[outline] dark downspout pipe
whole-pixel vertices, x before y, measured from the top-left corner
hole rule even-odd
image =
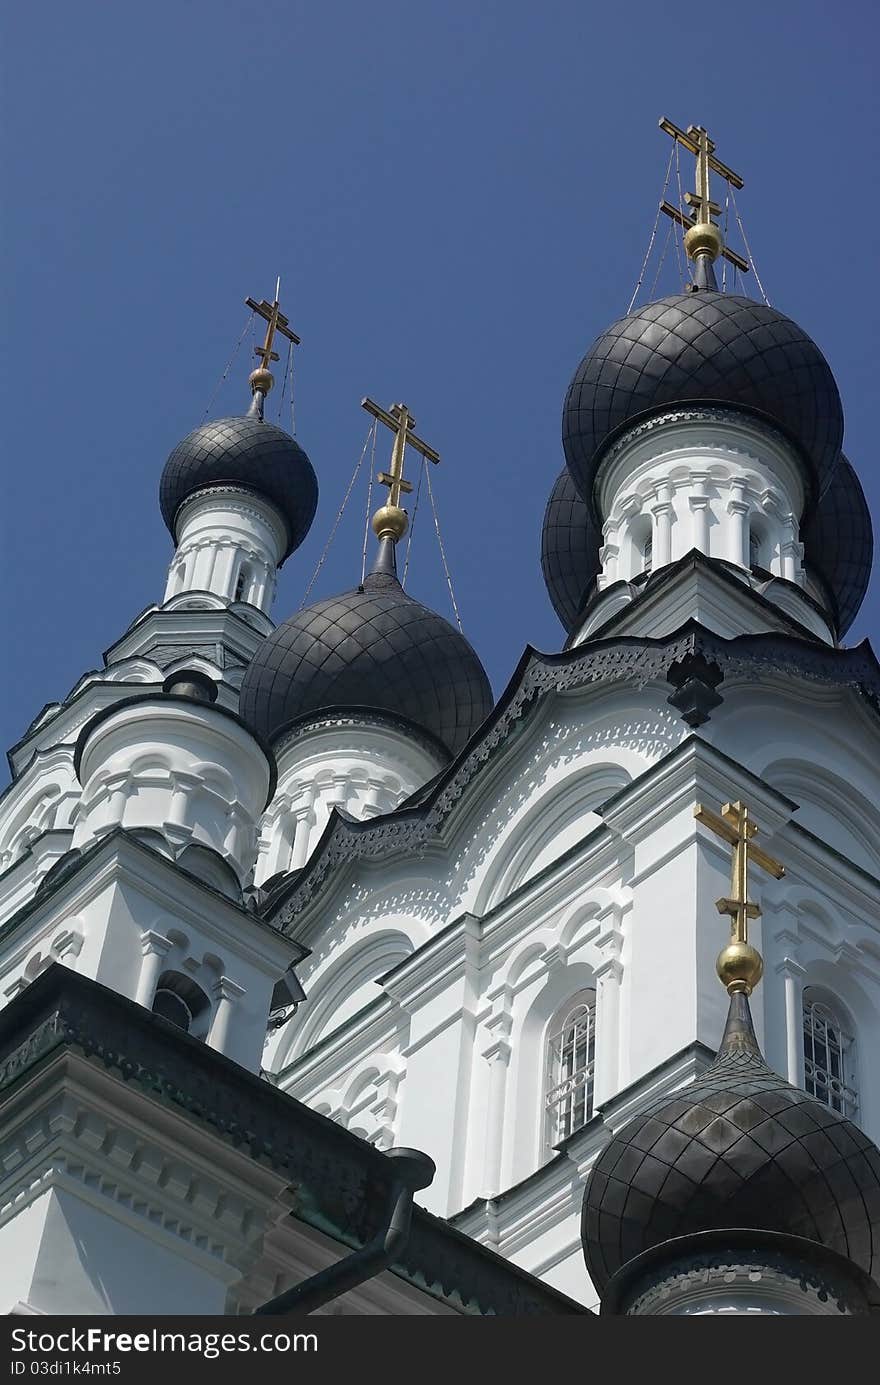
[[[420,1151],[401,1147],[389,1149],[384,1156],[393,1163],[388,1212],[384,1222],[373,1239],[360,1249],[253,1310],[255,1315],[308,1314],[376,1275],[393,1263],[406,1244],[409,1236],[414,1192],[430,1185],[436,1171],[433,1160]]]

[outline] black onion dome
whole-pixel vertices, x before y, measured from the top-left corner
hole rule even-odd
[[[543,522],[541,563],[545,583],[553,608],[567,632],[571,633],[600,568],[599,554],[602,538],[592,520],[588,507],[579,494],[567,469],[563,469],[556,481],[548,501]]]
[[[368,574],[362,587],[304,608],[276,629],[261,646],[247,670],[241,687],[240,712],[247,723],[269,740],[296,718],[331,709],[373,710],[403,719],[430,734],[453,754],[459,752],[493,707],[491,688],[477,654],[467,640],[443,618],[410,598],[390,572]]]
[[[672,406],[713,404],[747,410],[767,418],[797,445],[807,466],[811,488],[816,496],[826,489],[839,454],[843,431],[842,407],[833,374],[817,346],[797,324],[769,306],[744,297],[703,289],[654,300],[617,321],[595,341],[578,366],[567,393],[563,416],[563,440],[567,464],[583,497],[591,503],[594,478],[604,448],[625,425]]]
[[[858,476],[849,461],[842,454],[830,484],[803,531],[804,560],[808,570],[817,574],[823,581],[834,604],[837,633],[841,637],[849,630],[863,602],[871,576],[873,553],[873,536],[870,512]]]
[[[195,492],[211,485],[229,484],[246,487],[272,501],[281,513],[287,525],[288,541],[282,561],[300,545],[308,532],[316,510],[318,493],[317,478],[307,455],[294,439],[281,429],[253,415],[224,418],[203,424],[185,437],[170,454],[163,470],[160,486],[160,508],[165,523],[175,539],[175,520],[180,504]]]
[[[620,1130],[601,1153],[586,1183],[581,1234],[588,1271],[600,1294],[611,1277],[637,1255],[668,1240],[711,1230],[738,1229],[767,1231],[806,1238],[844,1256],[874,1277],[880,1272],[880,1152],[857,1126],[790,1084],[767,1066],[756,1043],[746,997],[734,994],[723,1040],[715,1061],[691,1087],[660,1097]]]

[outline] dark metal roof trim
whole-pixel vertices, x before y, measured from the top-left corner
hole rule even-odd
[[[333,812],[316,849],[304,869],[274,893],[264,912],[279,925],[287,928],[320,889],[327,874],[353,859],[380,859],[395,851],[410,850],[437,840],[441,826],[474,777],[545,694],[600,683],[634,681],[640,688],[652,682],[669,684],[677,697],[692,675],[699,681],[707,669],[717,669],[716,687],[727,676],[758,679],[773,673],[850,688],[865,699],[872,711],[880,716],[880,667],[868,640],[851,649],[836,649],[816,641],[771,632],[725,639],[691,620],[665,638],[629,637],[595,640],[559,654],[545,656],[528,646],[496,707],[470,744],[437,778],[421,802],[413,801],[373,822],[347,822]],[[682,711],[689,724],[700,724]]]

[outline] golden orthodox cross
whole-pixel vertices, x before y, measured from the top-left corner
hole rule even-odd
[[[730,896],[717,901],[718,912],[730,916],[733,941],[748,943],[748,919],[760,917],[760,907],[748,899],[748,866],[751,861],[778,880],[786,874],[784,867],[755,844],[753,840],[759,829],[750,817],[748,809],[741,801],[724,804],[719,815],[699,804],[694,809],[694,817],[733,847]]]
[[[412,446],[428,460],[435,464],[440,461],[440,455],[414,433],[415,419],[404,404],[393,404],[389,410],[384,409],[366,396],[361,402],[363,407],[395,434],[389,473],[379,472],[376,478],[383,484],[389,487],[389,505],[400,508],[400,494],[412,492],[412,485],[402,477],[406,445]]]
[[[279,311],[280,278],[276,282],[275,298],[272,304],[263,298],[259,303],[249,296],[245,301],[247,306],[266,321],[267,326],[263,345],[254,347],[254,353],[261,359],[261,369],[268,370],[271,362],[279,359],[278,353],[273,350],[274,337],[276,333],[286,338],[295,345],[300,345],[301,339],[289,328],[289,319]]]
[[[685,132],[665,117],[659,121],[660,128],[697,158],[697,193],[685,193],[684,200],[693,211],[690,219],[672,204],[664,200],[661,204],[661,210],[687,230],[696,225],[714,224],[711,217],[720,214],[721,207],[710,198],[710,170],[716,172],[735,188],[740,190],[744,185],[743,178],[714,156],[715,145],[703,127],[690,125]],[[720,254],[744,273],[749,269],[748,261],[723,245]]]

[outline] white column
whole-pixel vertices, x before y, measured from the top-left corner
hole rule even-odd
[[[780,556],[781,576],[792,582],[796,582],[800,574],[800,545],[798,541],[798,526],[793,516],[789,514],[784,522],[780,544]]]
[[[231,1020],[234,1002],[245,993],[245,989],[226,976],[221,976],[213,988],[216,1006],[206,1042],[211,1048],[224,1053],[227,1047],[229,1025]]]
[[[165,601],[169,600],[183,585],[184,558],[178,554],[174,559],[170,565],[168,572],[168,576],[164,598]]]
[[[693,541],[692,546],[708,556],[710,552],[710,504],[706,489],[708,477],[706,473],[692,472],[694,491],[689,497],[689,503],[692,514]]]
[[[387,1149],[393,1145],[396,1119],[398,1106],[397,1095],[402,1073],[397,1071],[387,1070],[376,1078],[376,1101],[370,1108],[370,1112],[376,1119],[379,1128],[374,1139],[376,1146],[381,1149]]]
[[[601,570],[596,579],[597,590],[602,591],[617,580],[620,552],[618,543],[607,541],[600,551],[599,558]]]
[[[803,1066],[803,978],[806,970],[790,956],[786,956],[777,968],[783,975],[786,1037],[786,1074],[791,1084],[802,1088],[804,1079]]]
[[[662,483],[656,489],[657,503],[651,507],[653,518],[652,559],[652,570],[669,564],[672,559],[672,524],[673,520],[672,487],[670,483]]]
[[[107,784],[108,792],[108,827],[121,823],[124,819],[125,805],[128,799],[129,778],[127,774],[122,774],[113,777]]]
[[[234,594],[233,581],[239,555],[239,549],[231,543],[222,546],[218,552],[212,577],[212,590],[218,595],[231,599]]]
[[[388,810],[383,805],[385,791],[383,785],[374,783],[368,786],[361,808],[361,817],[365,819],[375,817]]]
[[[158,981],[162,972],[164,960],[173,945],[169,939],[149,929],[141,935],[141,945],[143,958],[135,996],[136,1002],[149,1010],[152,1006]]]
[[[272,578],[272,570],[268,563],[254,564],[255,574],[253,589],[249,592],[245,590],[244,599],[268,612],[271,601],[270,586]]]
[[[291,856],[293,820],[290,810],[290,801],[285,799],[276,805],[271,822],[266,824],[264,830],[269,834],[269,844],[264,859],[264,864],[259,872],[260,880],[267,879],[280,871],[289,869]]]
[[[347,810],[354,790],[347,771],[334,774],[330,791],[326,801],[328,810],[336,809]]]
[[[210,590],[210,580],[214,562],[214,547],[207,543],[200,543],[195,545],[195,559],[190,580],[188,584],[190,589],[199,590]]]
[[[743,567],[750,567],[749,537],[747,518],[749,511],[749,505],[745,498],[745,482],[734,482],[731,487],[731,496],[727,504],[727,510],[730,517],[728,533],[727,555],[729,560]]]
[[[603,959],[595,971],[597,989],[594,1087],[593,1110],[618,1092],[620,1077],[620,989],[623,972],[621,957],[623,941],[620,906],[614,905],[600,915],[601,931],[597,939],[597,947]]]
[[[502,1036],[485,1051],[483,1055],[490,1065],[486,1123],[486,1144],[485,1148],[482,1197],[491,1198],[501,1191],[501,1172],[507,1079],[511,1052],[511,1046],[507,1038],[511,1022],[510,1016],[502,1016]]]
[[[168,833],[178,839],[189,838],[192,834],[192,827],[185,825],[190,795],[200,782],[195,776],[177,772],[174,776],[174,785],[167,817],[163,825]]]
[[[302,868],[308,857],[312,826],[316,823],[316,816],[311,803],[294,810],[295,823],[291,869],[296,870]]]

